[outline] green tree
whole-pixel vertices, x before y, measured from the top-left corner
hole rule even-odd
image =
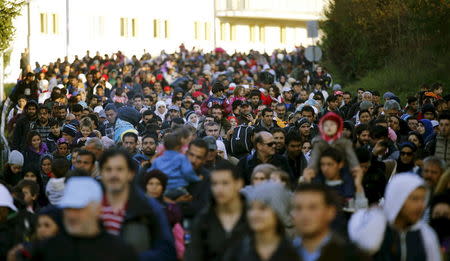
[[[13,19],[20,14],[21,6],[26,2],[22,1],[0,0],[0,52],[5,51],[9,46],[10,41],[11,41],[14,34],[15,30],[13,23]]]

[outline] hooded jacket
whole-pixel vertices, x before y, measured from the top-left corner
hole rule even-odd
[[[437,261],[441,260],[439,248],[439,243],[436,234],[429,225],[420,220],[405,231],[401,232],[396,230],[393,225],[398,215],[409,195],[417,188],[425,185],[425,181],[413,173],[402,173],[393,177],[386,188],[383,207],[367,209],[359,211],[352,216],[349,222],[348,230],[350,239],[354,241],[358,246],[373,255],[374,260],[402,260],[409,261],[418,260]]]

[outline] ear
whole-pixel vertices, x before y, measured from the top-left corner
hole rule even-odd
[[[327,218],[330,222],[330,223],[335,219],[337,214],[337,210],[335,206],[327,206],[326,216]]]
[[[239,188],[240,191],[244,186],[244,182],[242,178],[238,178],[240,179],[236,180],[237,184]]]
[[[342,169],[344,167],[345,163],[345,161],[341,161],[343,162],[339,162],[338,165],[339,169]]]

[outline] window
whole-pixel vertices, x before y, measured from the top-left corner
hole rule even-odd
[[[255,42],[256,40],[256,29],[254,25],[252,25],[249,27],[249,31],[250,33],[249,38],[250,42]]]
[[[59,18],[57,14],[52,14],[52,33],[54,34],[58,34],[59,32]]]
[[[199,40],[200,36],[199,35],[199,24],[201,23],[197,22],[194,22],[194,38],[195,40]]]
[[[169,37],[169,28],[170,30],[169,26],[169,22],[170,21],[166,20],[164,22],[164,35],[167,40]]]
[[[47,14],[45,13],[41,13],[40,16],[40,29],[41,33],[46,34],[48,33],[48,25]]]
[[[208,22],[207,22],[204,24],[205,34],[205,40],[210,40],[210,29],[211,31],[210,27],[210,23]]]
[[[160,20],[154,19],[153,22],[153,36],[154,38],[158,38],[160,33],[159,26],[160,26],[159,21]]]
[[[286,27],[281,27],[280,30],[280,43],[285,44],[286,42]]]
[[[231,26],[230,24],[230,41],[236,41],[236,25],[232,24]]]
[[[225,41],[226,39],[226,25],[225,23],[221,23],[220,26],[220,40]]]
[[[260,26],[259,31],[259,41],[263,43],[265,42],[265,28],[264,26]]]
[[[125,37],[129,36],[128,35],[128,18],[120,18],[120,36]]]
[[[131,35],[132,37],[136,37],[137,33],[137,22],[135,18],[132,18],[131,21]]]

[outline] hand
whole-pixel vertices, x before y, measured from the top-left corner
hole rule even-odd
[[[193,199],[192,195],[188,194],[184,194],[186,195],[183,195],[179,197],[174,201],[176,202],[191,202]]]
[[[377,142],[374,147],[372,151],[375,156],[382,156],[385,152],[387,148],[383,144],[383,140],[381,140]]]
[[[351,169],[354,178],[354,182],[355,186],[357,192],[359,192],[363,191],[362,181],[364,176],[364,173],[361,167],[359,166],[357,166],[353,168],[352,167],[352,171]]]
[[[24,250],[24,248],[22,244],[18,244],[20,245],[17,245],[10,250],[8,251],[7,256],[7,261],[14,261],[18,260],[16,258],[18,252],[22,250]]]
[[[302,178],[301,176],[303,182],[306,183],[311,183],[312,179],[316,176],[315,173],[314,169],[310,168],[305,168],[303,172]]]

